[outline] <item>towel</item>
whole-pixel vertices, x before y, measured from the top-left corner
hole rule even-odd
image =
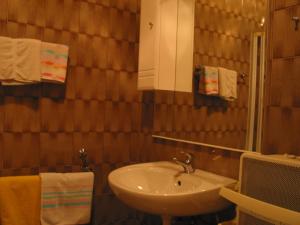
[[[41,181],[41,225],[62,225],[87,224],[90,222],[92,197],[93,190],[94,174],[90,172],[83,173],[40,173]]]
[[[39,82],[41,79],[41,72],[40,57],[41,45],[41,41],[33,39],[15,39],[15,57],[14,55],[15,61],[14,76],[14,80],[17,81],[25,83],[30,82]]]
[[[219,81],[218,82],[219,77],[218,72],[218,68],[206,66],[204,66],[201,73],[200,78],[199,91],[201,94],[210,95],[218,95],[219,93],[219,89],[218,85]]]
[[[68,54],[69,50],[68,46],[63,45],[44,42],[42,43],[41,52],[41,76],[43,81],[48,82],[62,83],[65,82],[67,71]]]
[[[219,73],[219,93],[220,97],[221,97],[228,101],[232,101],[236,99],[237,99],[237,72],[232,70],[230,70],[220,67],[219,69],[218,67]]]
[[[40,225],[40,189],[41,185],[39,176],[22,176],[18,177],[0,177],[0,225]]]
[[[35,82],[39,82],[41,79],[40,50],[41,52],[41,41],[32,39],[14,39],[2,37],[0,39],[0,79],[3,85],[18,85]]]
[[[14,86],[19,85],[17,86],[29,85],[35,83],[35,82],[30,83],[28,82],[22,82],[11,80],[13,81],[4,81],[3,80],[2,85],[7,86]]]
[[[14,39],[6,37],[0,37],[0,79],[1,81],[6,80],[13,80],[14,76],[14,71],[13,73],[14,65],[13,51],[14,47]]]

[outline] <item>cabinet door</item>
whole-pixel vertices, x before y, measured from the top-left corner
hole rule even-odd
[[[158,78],[158,88],[162,90],[174,90],[175,88],[176,61],[176,56],[177,28],[177,24],[178,14],[177,12],[178,8],[177,1],[171,0],[159,0],[160,2],[159,6],[160,10],[160,20],[159,43],[159,62],[158,69],[159,73]]]
[[[156,38],[157,25],[158,5],[156,0],[142,0],[141,3],[141,11],[140,28],[140,32],[139,55],[139,71],[145,71],[154,70],[155,66],[155,62]]]
[[[276,58],[292,57],[296,56],[300,56],[300,20],[298,23],[298,29],[296,29],[296,21],[294,20],[300,19],[300,5],[295,6],[284,9],[275,11],[273,15],[273,57]]]
[[[178,91],[188,92],[192,92],[193,63],[194,43],[194,28],[195,30],[194,24],[195,18],[194,20],[195,10],[195,0],[178,0],[178,18],[177,33],[177,37],[176,68],[175,90]]]

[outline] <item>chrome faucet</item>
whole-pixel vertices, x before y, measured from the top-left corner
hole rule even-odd
[[[192,154],[182,151],[179,153],[183,154],[187,157],[186,160],[182,161],[178,160],[175,156],[173,159],[174,162],[179,165],[183,167],[184,168],[184,172],[188,174],[190,174],[194,172],[195,171],[192,165],[192,162],[193,158]]]

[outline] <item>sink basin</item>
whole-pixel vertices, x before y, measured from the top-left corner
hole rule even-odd
[[[233,185],[236,181],[232,179],[221,176],[201,170],[196,170],[191,174],[183,173],[183,168],[175,163],[169,162],[155,162],[153,163],[136,164],[117,169],[111,172],[108,177],[110,186],[117,197],[128,205],[139,210],[150,213],[168,216],[187,216],[203,214],[219,211],[230,205],[230,203],[219,195],[220,187]]]

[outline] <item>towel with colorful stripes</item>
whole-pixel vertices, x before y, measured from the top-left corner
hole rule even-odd
[[[68,46],[57,44],[52,43],[42,42],[41,47],[41,79],[46,82],[56,82],[61,83],[65,82],[67,71],[68,56],[69,50]]]
[[[215,96],[219,94],[219,77],[218,68],[214,67],[206,66],[205,65],[202,69],[200,77],[199,91],[201,94],[210,95],[215,95]]]
[[[90,172],[84,173],[40,173],[41,181],[41,225],[52,225],[75,224],[88,224],[90,221],[94,179],[94,174]]]

